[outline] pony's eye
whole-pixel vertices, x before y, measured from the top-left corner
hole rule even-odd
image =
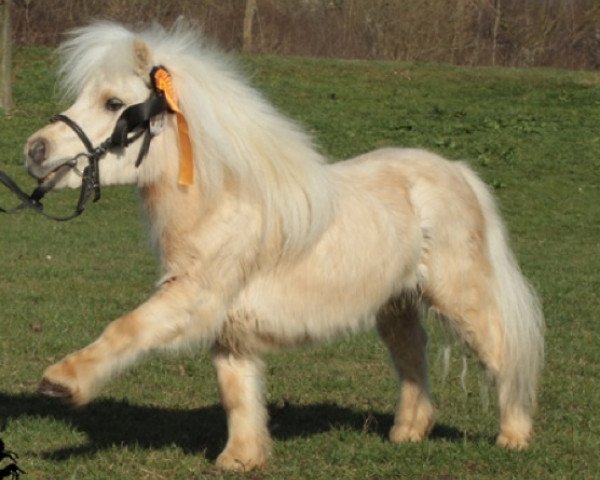
[[[105,104],[105,108],[110,111],[115,112],[119,110],[124,106],[124,102],[118,98],[114,97],[112,97],[107,100]]]

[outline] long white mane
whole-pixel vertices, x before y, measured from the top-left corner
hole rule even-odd
[[[301,128],[275,110],[258,92],[252,89],[232,65],[215,50],[206,46],[198,32],[179,22],[169,31],[157,26],[135,33],[118,24],[100,22],[73,31],[59,49],[61,84],[67,95],[78,95],[93,77],[100,74],[108,77],[134,75],[135,69],[134,42],[140,39],[149,47],[152,64],[165,66],[172,74],[182,110],[189,124],[195,159],[195,167],[205,193],[204,198],[210,198],[222,189],[227,175],[239,184],[240,193],[257,202],[262,208],[265,232],[276,229],[283,235],[284,245],[288,251],[298,251],[311,244],[321,233],[330,220],[332,208],[332,185],[322,155],[317,152],[312,141]]]

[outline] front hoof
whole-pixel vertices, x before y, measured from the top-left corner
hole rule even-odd
[[[496,442],[498,446],[508,449],[518,451],[526,450],[529,445],[529,437],[525,435],[514,435],[516,434],[509,435],[501,433],[498,437]]]
[[[37,389],[38,393],[48,397],[60,399],[74,406],[83,406],[90,402],[90,395],[84,393],[84,392],[78,385],[68,385],[68,383],[63,381],[51,380],[45,374]]]
[[[413,428],[402,426],[394,426],[391,430],[389,434],[389,438],[392,443],[400,444],[401,443],[415,443],[422,442],[426,438],[427,432],[422,430],[417,430]]]
[[[58,398],[66,400],[72,399],[73,395],[69,388],[59,384],[51,381],[46,378],[43,378],[38,387],[37,391],[41,394],[48,397],[54,398]]]
[[[256,458],[253,458],[246,456],[231,454],[227,452],[223,452],[218,457],[216,461],[216,466],[222,470],[236,472],[248,472],[255,469],[265,468],[266,464],[266,457],[261,455]]]

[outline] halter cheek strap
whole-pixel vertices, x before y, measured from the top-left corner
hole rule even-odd
[[[82,188],[80,196],[80,202],[84,199],[83,204],[78,203],[76,210],[83,210],[85,203],[89,199],[89,195],[84,195],[84,190],[92,189],[94,193],[93,201],[95,202],[99,200],[101,196],[100,187],[100,175],[98,162],[106,153],[110,147],[106,141],[101,144],[97,147],[94,147],[91,141],[80,126],[74,120],[63,114],[56,114],[50,120],[51,123],[62,122],[71,128],[79,138],[87,150],[87,154],[80,154],[70,160],[74,168],[77,158],[84,156],[88,156],[88,166],[84,168],[82,179]],[[54,185],[47,189],[43,183],[32,194],[33,198],[35,195],[37,203]]]
[[[87,149],[88,153],[92,153],[94,149],[92,142],[78,124],[67,116],[63,114],[56,114],[50,119],[50,123],[54,123],[58,121],[61,121],[68,125],[76,134]]]

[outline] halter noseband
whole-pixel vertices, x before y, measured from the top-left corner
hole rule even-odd
[[[51,124],[59,121],[69,126],[81,141],[87,151],[78,154],[60,165],[51,172],[62,176],[69,169],[75,168],[80,157],[84,156],[88,158],[88,164],[82,172],[82,182],[79,199],[74,212],[70,215],[63,217],[58,217],[45,213],[41,201],[45,194],[55,186],[58,180],[51,178],[34,189],[31,195],[27,195],[9,176],[0,170],[0,181],[21,200],[21,204],[11,209],[0,208],[1,213],[14,213],[25,208],[32,208],[37,212],[53,220],[64,221],[74,218],[82,213],[93,192],[93,202],[99,201],[100,194],[99,160],[103,158],[110,150],[126,148],[133,142],[143,135],[143,141],[134,166],[138,167],[149,150],[150,142],[153,136],[150,126],[150,119],[159,114],[172,111],[163,91],[156,86],[155,75],[157,71],[162,70],[166,71],[164,67],[158,66],[153,68],[150,74],[152,89],[150,95],[146,101],[127,107],[122,113],[116,123],[112,133],[108,138],[96,147],[81,127],[71,118],[63,114],[54,115],[50,120]]]

